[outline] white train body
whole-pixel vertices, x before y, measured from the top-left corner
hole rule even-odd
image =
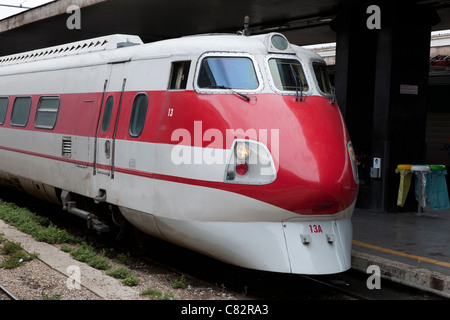
[[[322,83],[323,60],[315,54],[284,42],[282,35],[270,34],[262,36],[210,35],[183,38],[144,44],[136,36],[114,35],[0,58],[0,183],[69,207],[82,198],[115,206],[133,226],[149,234],[233,264],[249,268],[290,273],[317,274],[340,272],[349,269],[352,234],[351,218],[357,193],[357,181],[351,144],[342,117],[327,84]],[[235,77],[240,84],[225,85],[218,74],[234,77],[220,68],[240,73]],[[279,85],[284,77],[296,82],[295,88]],[[273,71],[294,73],[276,77]]]

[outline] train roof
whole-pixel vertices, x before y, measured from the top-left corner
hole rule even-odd
[[[90,53],[101,53],[100,60],[106,63],[135,60],[149,58],[157,58],[181,55],[201,55],[207,52],[241,52],[265,55],[269,53],[280,53],[295,54],[303,58],[322,58],[314,52],[289,43],[285,37],[277,33],[252,36],[245,36],[233,34],[209,34],[189,36],[144,44],[138,36],[133,35],[117,34],[74,42],[56,46],[0,57],[0,67],[23,65],[28,63],[66,57],[82,57]],[[289,46],[283,50],[274,49],[268,41],[275,36],[283,37]]]
[[[74,55],[79,54],[109,50],[132,45],[142,45],[143,43],[141,39],[137,36],[129,35],[115,34],[112,35],[84,40],[35,50],[19,53],[0,57],[0,67],[3,66],[43,60]]]
[[[301,57],[322,59],[317,53],[289,43],[287,39],[282,35],[278,33],[269,33],[260,35],[250,36],[246,36],[234,34],[205,34],[188,36],[145,44],[144,47],[147,46],[155,53],[159,52],[161,54],[167,53],[178,54],[184,54],[201,55],[207,52],[234,52],[249,53],[257,55],[267,55],[268,53],[289,54],[295,54]],[[270,45],[270,39],[275,36],[281,37],[286,40],[287,48],[283,50],[278,50]]]

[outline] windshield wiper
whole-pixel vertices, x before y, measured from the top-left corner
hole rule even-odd
[[[335,88],[333,85],[331,88],[332,99],[331,104],[334,104],[336,100],[336,93]]]
[[[290,69],[292,73],[293,78],[294,78],[296,89],[296,97],[295,101],[298,102],[299,100],[299,88],[300,86],[300,94],[301,94],[300,98],[300,102],[304,101],[303,100],[303,88],[302,84],[299,85],[299,79],[297,74],[296,73],[292,64],[290,64]]]
[[[225,89],[229,90],[235,94],[236,94],[243,98],[248,102],[250,102],[250,97],[249,97],[246,95],[237,91],[230,87],[222,85],[211,85],[207,87],[209,88],[220,89]]]

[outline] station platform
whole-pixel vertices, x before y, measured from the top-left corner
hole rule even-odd
[[[408,285],[450,298],[450,210],[427,210],[421,215],[417,215],[417,212],[375,213],[365,209],[355,209],[352,219],[353,227],[352,268],[365,272],[370,265],[377,265],[380,269],[382,278]]]

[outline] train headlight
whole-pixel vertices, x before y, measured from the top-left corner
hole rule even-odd
[[[282,51],[287,49],[289,45],[289,44],[286,38],[280,34],[276,34],[271,37],[271,42],[272,46],[278,50],[280,50]]]
[[[250,150],[246,143],[242,142],[241,142],[237,144],[236,149],[236,155],[239,160],[244,160],[248,159],[250,154]]]
[[[267,49],[268,53],[287,54],[295,54],[295,52],[290,45],[287,39],[283,34],[277,33],[270,33],[266,35],[265,34],[265,38],[264,42]]]
[[[357,184],[359,184],[358,168],[357,163],[356,155],[352,144],[350,141],[348,144],[348,149],[349,155],[351,162],[352,170],[354,179]]]
[[[250,184],[267,184],[273,182],[276,178],[276,169],[270,152],[266,146],[259,142],[250,140],[236,139],[232,146],[230,156],[227,163],[224,181],[229,183]]]

